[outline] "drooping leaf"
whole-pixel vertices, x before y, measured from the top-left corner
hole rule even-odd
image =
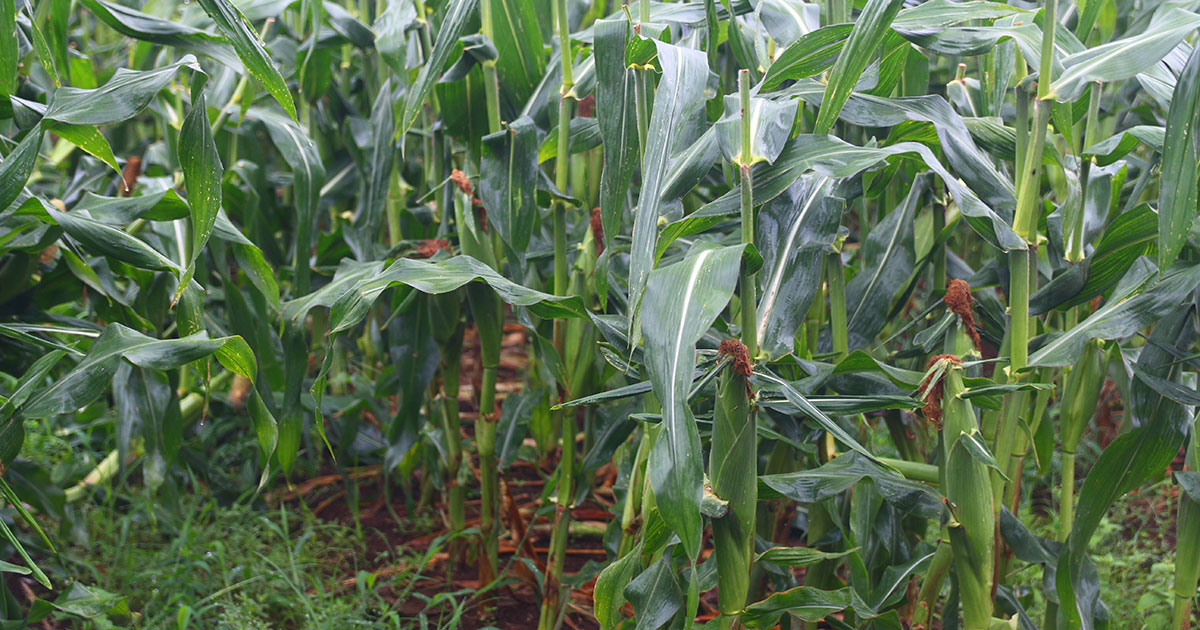
[[[455,0],[450,6],[438,32],[436,42],[425,64],[421,68],[417,78],[409,89],[398,131],[400,135],[406,134],[420,113],[431,90],[444,70],[456,45],[474,14],[478,0]]]
[[[807,314],[818,288],[825,248],[833,245],[845,201],[834,196],[833,180],[825,176],[805,173],[785,193],[764,204],[759,212],[755,242],[760,244],[765,272],[761,274],[762,293],[758,305],[758,337],[761,348],[773,357],[791,352],[795,335]]]
[[[769,628],[778,623],[780,617],[786,613],[806,621],[816,622],[833,613],[838,612],[850,606],[851,602],[851,589],[847,587],[831,591],[823,590],[808,586],[802,586],[772,594],[765,599],[750,605],[740,616],[741,623],[750,628]]]
[[[64,231],[92,252],[109,256],[140,268],[181,272],[179,265],[156,250],[147,243],[123,231],[91,219],[78,212],[69,213],[47,208],[49,215]]]
[[[913,184],[905,200],[871,229],[862,248],[863,263],[861,271],[846,285],[847,330],[850,350],[871,346],[875,337],[886,323],[897,288],[903,286],[913,272],[915,264],[915,247],[913,243],[913,226],[915,215],[929,178],[920,176]]]
[[[1078,52],[1062,59],[1063,72],[1056,75],[1050,91],[1057,100],[1070,102],[1077,99],[1091,82],[1109,82],[1130,78],[1152,66],[1164,57],[1192,31],[1200,26],[1200,16],[1184,9],[1164,5],[1163,11],[1157,12],[1149,28],[1143,32]]]
[[[759,164],[753,174],[753,204],[759,205],[781,194],[804,172],[812,170],[821,175],[834,178],[845,178],[880,164],[892,157],[913,154],[919,156],[926,166],[941,178],[971,227],[991,244],[1006,250],[1024,248],[1024,243],[1010,227],[1011,217],[1000,214],[982,202],[969,187],[949,172],[925,145],[913,142],[903,142],[885,147],[857,147],[832,136],[805,135],[792,138],[774,164]],[[659,256],[674,239],[696,233],[714,225],[726,217],[737,213],[740,206],[740,189],[735,189],[710,202],[690,215],[667,226],[659,238],[657,251]]]
[[[81,0],[82,4],[107,26],[128,37],[186,51],[194,54],[208,56],[237,71],[241,71],[244,66],[229,42],[225,39],[175,21],[165,20],[131,8],[105,0]]]
[[[295,105],[290,92],[276,65],[262,46],[249,22],[239,9],[225,0],[199,0],[200,5],[228,39],[245,66],[245,70],[266,89],[294,120],[297,115]]]
[[[1159,269],[1165,269],[1180,252],[1197,213],[1197,165],[1200,160],[1200,80],[1200,46],[1192,51],[1176,86],[1168,114],[1163,150],[1162,177],[1158,203]],[[1198,15],[1196,24],[1200,24]]]
[[[689,557],[695,558],[700,549],[701,519],[699,508],[702,494],[703,458],[693,415],[687,401],[696,359],[696,344],[731,298],[740,268],[743,246],[695,251],[682,261],[656,270],[649,275],[641,316],[642,334],[645,340],[647,369],[656,395],[661,402],[663,411],[663,429],[656,441],[648,463],[648,476],[664,518],[680,538]]]
[[[901,0],[869,0],[856,21],[847,40],[832,69],[815,125],[816,134],[825,134],[831,130],[842,108],[869,62],[875,50],[885,37],[892,22],[903,5]]]
[[[224,170],[208,119],[204,92],[195,96],[192,107],[181,128],[178,149],[178,159],[184,174],[184,184],[187,191],[190,223],[192,229],[188,267],[176,296],[180,294],[190,278],[196,260],[207,243],[216,223],[222,200],[221,182]]]
[[[483,138],[482,177],[479,184],[479,195],[487,210],[489,222],[514,251],[525,251],[533,234],[538,210],[534,196],[538,173],[538,151],[536,126],[530,118],[524,116],[509,124],[507,129]]]
[[[73,125],[106,125],[127,120],[135,116],[148,106],[155,96],[173,80],[181,68],[187,67],[199,73],[199,64],[193,55],[186,55],[177,62],[150,71],[137,71],[121,68],[101,87],[94,89],[63,87],[55,91],[44,116],[44,120]]]
[[[1094,339],[1112,340],[1126,337],[1156,321],[1172,309],[1177,307],[1200,283],[1200,265],[1167,273],[1162,280],[1129,296],[1110,300],[1075,327],[1052,339],[1029,357],[1029,366],[1061,366],[1073,364],[1087,343]]]
[[[674,150],[695,138],[688,130],[694,127],[697,116],[703,119],[704,92],[709,72],[705,55],[699,51],[672,45],[654,39],[654,45],[663,74],[654,97],[654,105],[643,159],[642,190],[652,193],[641,195],[634,213],[633,242],[630,254],[629,281],[629,329],[635,341],[640,333],[636,325],[641,299],[648,277],[654,266],[659,217],[662,211],[661,198],[652,192],[660,189],[668,170],[669,159]]]
[[[176,368],[206,357],[215,355],[225,367],[252,381],[256,374],[256,361],[246,342],[239,336],[212,338],[203,333],[176,339],[153,339],[118,323],[112,323],[107,326],[91,347],[85,357],[69,372],[29,401],[21,413],[28,418],[38,418],[71,412],[95,400],[107,387],[118,366],[121,359],[141,367],[163,370]]]

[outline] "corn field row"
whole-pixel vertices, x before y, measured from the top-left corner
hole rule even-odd
[[[1197,178],[1200,161],[1200,4],[1192,0],[1044,0],[1040,3],[936,0],[630,0],[148,0],[0,0],[0,452],[6,570],[61,590],[38,566],[56,549],[44,493],[67,505],[91,501],[106,484],[141,484],[147,492],[178,492],[201,464],[178,455],[199,424],[233,425],[260,453],[251,495],[357,465],[381,465],[406,511],[433,510],[446,528],[450,571],[476,572],[480,593],[529,584],[540,603],[538,627],[660,628],[1087,629],[1110,627],[1090,552],[1100,522],[1118,498],[1157,482],[1176,488],[1173,628],[1192,628],[1200,569],[1200,443],[1196,433],[1200,268]],[[29,431],[98,430],[113,454],[67,488],[13,472]],[[546,553],[524,553],[504,496],[520,462],[544,480],[535,517],[550,525]],[[602,561],[580,570],[570,565],[574,511],[606,490]],[[1118,436],[1081,466],[1105,387],[1120,401]],[[1057,535],[1042,538],[1027,527],[1032,486],[1050,486]],[[3,606],[4,628],[45,620],[49,607]]]

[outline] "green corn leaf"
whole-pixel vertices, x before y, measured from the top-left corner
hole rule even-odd
[[[497,59],[496,66],[501,79],[512,92],[512,98],[517,102],[525,102],[534,91],[543,74],[545,62],[544,45],[538,21],[538,14],[533,0],[479,0],[489,2],[493,23],[493,42],[502,53]]]
[[[852,28],[848,23],[824,27],[806,34],[790,45],[778,56],[767,71],[759,87],[762,92],[772,91],[778,88],[786,81],[815,76],[834,65],[840,54]]]
[[[1200,50],[1194,48],[1176,86],[1168,114],[1163,152],[1162,179],[1158,203],[1159,244],[1158,257],[1160,269],[1164,269],[1181,251],[1197,211],[1197,164],[1200,160],[1196,144],[1200,140]]]
[[[1144,32],[1072,54],[1062,59],[1063,73],[1055,73],[1055,80],[1051,87],[1052,95],[1058,100],[1068,102],[1075,101],[1092,82],[1109,82],[1130,78],[1152,66],[1163,58],[1191,32],[1200,26],[1200,15],[1179,8],[1165,7],[1156,14],[1149,28]]]
[[[372,260],[377,258],[377,244],[383,223],[389,185],[395,161],[395,123],[392,105],[392,92],[390,80],[386,80],[380,88],[373,102],[370,121],[371,127],[371,140],[364,158],[366,175],[363,179],[349,244],[359,260]]]
[[[210,57],[235,70],[241,71],[244,66],[228,40],[178,22],[161,19],[131,8],[105,0],[81,0],[82,4],[106,25],[127,37]]]
[[[778,389],[788,402],[797,407],[800,411],[818,424],[846,446],[875,462],[879,463],[878,459],[832,419],[814,405],[791,385],[787,381],[763,372],[757,372],[752,379],[762,382],[772,389]]]
[[[1112,340],[1126,337],[1156,321],[1173,308],[1177,307],[1200,283],[1200,265],[1168,273],[1161,281],[1133,295],[1109,301],[1074,328],[1054,338],[1029,357],[1029,366],[1061,366],[1073,364],[1082,352],[1086,343],[1094,339]]]
[[[781,194],[804,172],[812,170],[821,175],[838,179],[852,176],[896,156],[916,154],[928,168],[940,177],[973,229],[993,245],[1007,250],[1024,248],[1023,242],[1010,227],[1011,220],[985,205],[962,181],[950,174],[926,145],[913,142],[903,142],[886,147],[857,147],[832,136],[800,135],[791,140],[775,163],[756,165],[753,177],[753,204],[759,205]],[[657,251],[660,256],[675,239],[705,230],[739,211],[740,189],[736,188],[710,202],[690,215],[667,226],[659,237]]]
[[[791,351],[796,332],[806,317],[817,290],[826,248],[833,244],[845,202],[833,195],[834,183],[831,178],[815,174],[804,174],[786,192],[763,205],[758,214],[756,242],[761,244],[765,272],[761,276],[762,293],[758,305],[758,339],[761,348],[772,356],[780,356]]]
[[[754,557],[756,562],[767,562],[781,566],[796,567],[810,566],[823,561],[840,559],[854,552],[856,550],[849,550],[838,552],[825,552],[809,547],[772,547]]]
[[[1144,144],[1156,151],[1162,152],[1165,141],[1165,135],[1166,131],[1164,127],[1153,125],[1136,125],[1114,135],[1105,140],[1083,150],[1081,155],[1089,157],[1095,157],[1097,164],[1104,166],[1108,165],[1124,157],[1136,148],[1139,143]],[[1186,121],[1180,124],[1187,124]]]
[[[696,361],[696,344],[731,298],[741,264],[742,245],[694,252],[682,261],[650,273],[641,315],[642,334],[645,340],[647,368],[656,395],[663,405],[663,430],[656,441],[648,463],[648,476],[664,518],[680,538],[689,557],[695,558],[700,548],[701,520],[699,509],[702,492],[702,456],[699,439],[692,413],[687,401]]]
[[[569,123],[568,154],[573,155],[591,150],[602,145],[601,129],[598,120],[594,118],[573,118]],[[546,135],[538,149],[537,160],[539,164],[547,162],[557,156],[558,127],[556,126]]]
[[[939,518],[946,513],[941,496],[924,484],[907,480],[896,473],[882,467],[855,452],[848,452],[815,469],[798,472],[766,475],[760,477],[759,497],[766,499],[782,496],[801,503],[815,503],[824,501],[843,492],[866,478],[870,479],[884,499],[901,510],[912,511],[926,518]]]
[[[538,214],[534,191],[538,173],[538,150],[536,126],[530,118],[522,117],[509,124],[507,129],[484,137],[482,141],[483,156],[482,165],[483,176],[479,183],[479,195],[487,210],[489,222],[512,249],[519,252],[526,250],[533,234]]]
[[[1079,493],[1074,523],[1064,551],[1059,558],[1056,575],[1056,587],[1062,613],[1070,627],[1091,629],[1095,627],[1093,600],[1097,595],[1094,584],[1090,585],[1085,557],[1094,532],[1114,501],[1119,497],[1160,475],[1176,455],[1190,428],[1190,418],[1186,408],[1139,382],[1131,387],[1131,407],[1136,420],[1133,429],[1117,438],[1104,450],[1087,476]],[[1178,378],[1181,366],[1174,361],[1174,353],[1187,352],[1200,333],[1196,328],[1192,303],[1175,299],[1172,311],[1163,314],[1136,362],[1137,369],[1147,374],[1170,380]]]
[[[931,178],[919,177],[913,184],[903,202],[884,217],[869,233],[862,249],[863,268],[846,286],[847,327],[850,350],[869,347],[887,322],[897,287],[904,286],[915,269],[915,247],[913,241],[913,226],[916,210]]]
[[[37,388],[42,385],[42,381],[67,353],[65,350],[54,350],[42,356],[30,366],[17,382],[16,386],[0,407],[0,421],[8,421],[20,407],[36,393]],[[14,459],[20,447],[19,441],[14,451],[7,444],[0,452],[0,460],[6,467]]]
[[[188,197],[189,217],[192,230],[190,246],[190,254],[187,258],[187,268],[176,294],[177,299],[192,277],[195,262],[206,245],[216,223],[222,200],[221,182],[224,170],[208,119],[205,97],[200,83],[196,89],[200,92],[194,95],[192,108],[181,127],[178,159],[182,169]]]
[[[128,120],[143,111],[160,91],[174,79],[180,69],[186,67],[200,73],[198,62],[194,56],[186,55],[178,62],[148,71],[133,71],[121,67],[101,88],[85,89],[62,87],[55,91],[44,116],[45,120],[72,125],[104,125]]]
[[[649,191],[659,190],[668,172],[669,159],[674,150],[685,146],[698,136],[688,130],[695,127],[695,121],[698,116],[702,119],[703,97],[709,74],[706,56],[699,51],[680,47],[653,40],[659,63],[663,74],[654,97],[654,105],[643,159],[642,188]],[[640,333],[636,323],[640,312],[638,308],[649,275],[654,266],[659,217],[662,212],[661,200],[657,195],[649,194],[640,197],[635,211],[629,270],[629,301],[634,307],[629,310],[628,325],[631,337],[636,341]]]
[[[645,570],[626,587],[624,594],[637,616],[637,628],[652,630],[662,627],[683,607],[684,594],[671,564],[669,556],[664,556]]]
[[[456,44],[474,15],[478,0],[455,0],[450,6],[438,32],[436,41],[429,58],[421,68],[417,78],[410,88],[405,104],[398,131],[402,135],[408,132],[420,113],[431,90],[445,69]]]
[[[741,105],[739,95],[728,95],[724,98],[725,114],[715,125],[720,146],[725,159],[738,165],[750,165],[762,161],[774,163],[790,138],[798,103],[794,100],[781,102],[755,97],[750,98],[750,112],[741,112]],[[742,147],[741,130],[744,116],[750,117],[750,147]],[[749,148],[749,156],[743,153]]]
[[[64,231],[90,251],[109,256],[121,261],[143,269],[174,271],[179,274],[182,270],[177,263],[169,259],[145,242],[123,231],[90,219],[78,212],[66,213],[49,207],[47,211],[51,219],[61,227]]]
[[[640,568],[640,544],[622,558],[606,566],[597,577],[593,593],[593,599],[597,621],[603,630],[613,630],[622,620],[621,611],[626,601],[625,590],[626,586]]]
[[[9,7],[7,2],[0,9],[0,99],[6,98],[14,94],[17,83],[19,57],[17,24],[16,19],[16,3]]]
[[[741,623],[747,628],[769,628],[775,626],[785,613],[806,621],[816,622],[827,616],[850,607],[852,589],[848,587],[830,591],[807,586],[801,586],[789,590],[773,593],[764,600],[750,605],[740,616]]]
[[[95,400],[108,386],[122,359],[138,366],[160,370],[172,369],[214,355],[230,370],[253,381],[256,371],[254,357],[242,337],[209,338],[203,333],[177,339],[154,339],[117,323],[108,325],[90,348],[86,356],[69,372],[28,402],[21,415],[28,418],[39,418],[71,412]]]
[[[266,127],[272,142],[292,170],[293,188],[296,202],[297,220],[295,254],[297,281],[297,291],[307,293],[309,270],[308,260],[312,248],[313,236],[322,187],[326,179],[326,171],[316,147],[309,135],[292,120],[270,110],[259,108],[250,108],[247,116],[261,121]]]
[[[39,124],[34,126],[14,149],[4,157],[0,165],[0,209],[6,209],[16,201],[21,194],[24,187],[33,171],[41,144],[42,128]]]
[[[1156,212],[1146,204],[1117,216],[1106,229],[1091,256],[1057,276],[1030,297],[1031,314],[1042,314],[1053,308],[1064,309],[1083,304],[1111,290],[1126,274],[1138,259],[1149,252],[1158,234]]]
[[[290,92],[276,65],[261,45],[249,22],[239,9],[225,0],[199,0],[200,5],[228,39],[245,66],[245,70],[266,89],[292,118],[296,118],[296,108]]]
[[[869,0],[853,27],[848,39],[830,73],[828,82],[815,126],[816,134],[826,134],[832,129],[842,108],[869,62],[874,51],[883,40],[890,25],[904,3],[899,0]]]
[[[380,12],[373,25],[376,35],[374,42],[380,56],[392,71],[398,74],[405,72],[405,68],[407,40],[406,31],[418,18],[415,3],[404,0],[388,0],[384,9]]]

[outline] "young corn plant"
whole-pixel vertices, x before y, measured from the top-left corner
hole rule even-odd
[[[601,0],[362,0],[351,2],[0,0],[0,481],[12,570],[70,598],[47,526],[113,484],[138,484],[165,501],[214,475],[192,445],[212,422],[258,449],[246,496],[325,474],[378,465],[386,476],[381,503],[398,518],[434,512],[447,534],[446,586],[477,578],[479,625],[509,623],[489,593],[538,603],[538,628],[612,627],[1086,629],[1105,627],[1111,607],[1088,553],[1099,526],[1120,496],[1161,481],[1177,491],[1173,627],[1194,626],[1200,550],[1200,484],[1195,423],[1200,239],[1196,221],[1200,154],[1200,14],[1185,2],[1084,2],[709,0],[620,4]],[[71,449],[101,454],[76,475],[32,473],[30,435],[68,436]],[[510,480],[542,487],[532,513],[513,503]],[[3,607],[4,622],[41,622],[39,605]],[[1051,488],[1052,524],[1029,495]]]

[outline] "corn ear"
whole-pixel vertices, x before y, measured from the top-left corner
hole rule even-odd
[[[991,487],[990,472],[985,464],[976,459],[961,442],[962,437],[979,431],[974,406],[963,397],[964,388],[960,366],[951,364],[945,371],[943,386],[943,460],[945,483],[944,494],[951,503],[954,517],[949,530],[963,611],[965,630],[987,630],[992,624],[992,590],[994,559],[995,515],[991,494],[983,490]]]
[[[1060,424],[1061,438],[1064,452],[1074,453],[1083,432],[1096,410],[1099,395],[1107,368],[1107,355],[1096,341],[1087,345],[1079,362],[1071,369],[1064,387],[1063,400],[1065,404],[1060,412]]]
[[[713,539],[718,571],[718,608],[722,612],[719,628],[731,628],[747,602],[754,549],[757,491],[756,413],[751,398],[746,375],[739,373],[736,363],[725,368],[718,382],[718,391],[713,423],[712,448],[709,474],[713,493],[728,503],[728,510],[724,516],[712,520]],[[726,341],[737,345],[744,354],[746,348],[739,343]]]

